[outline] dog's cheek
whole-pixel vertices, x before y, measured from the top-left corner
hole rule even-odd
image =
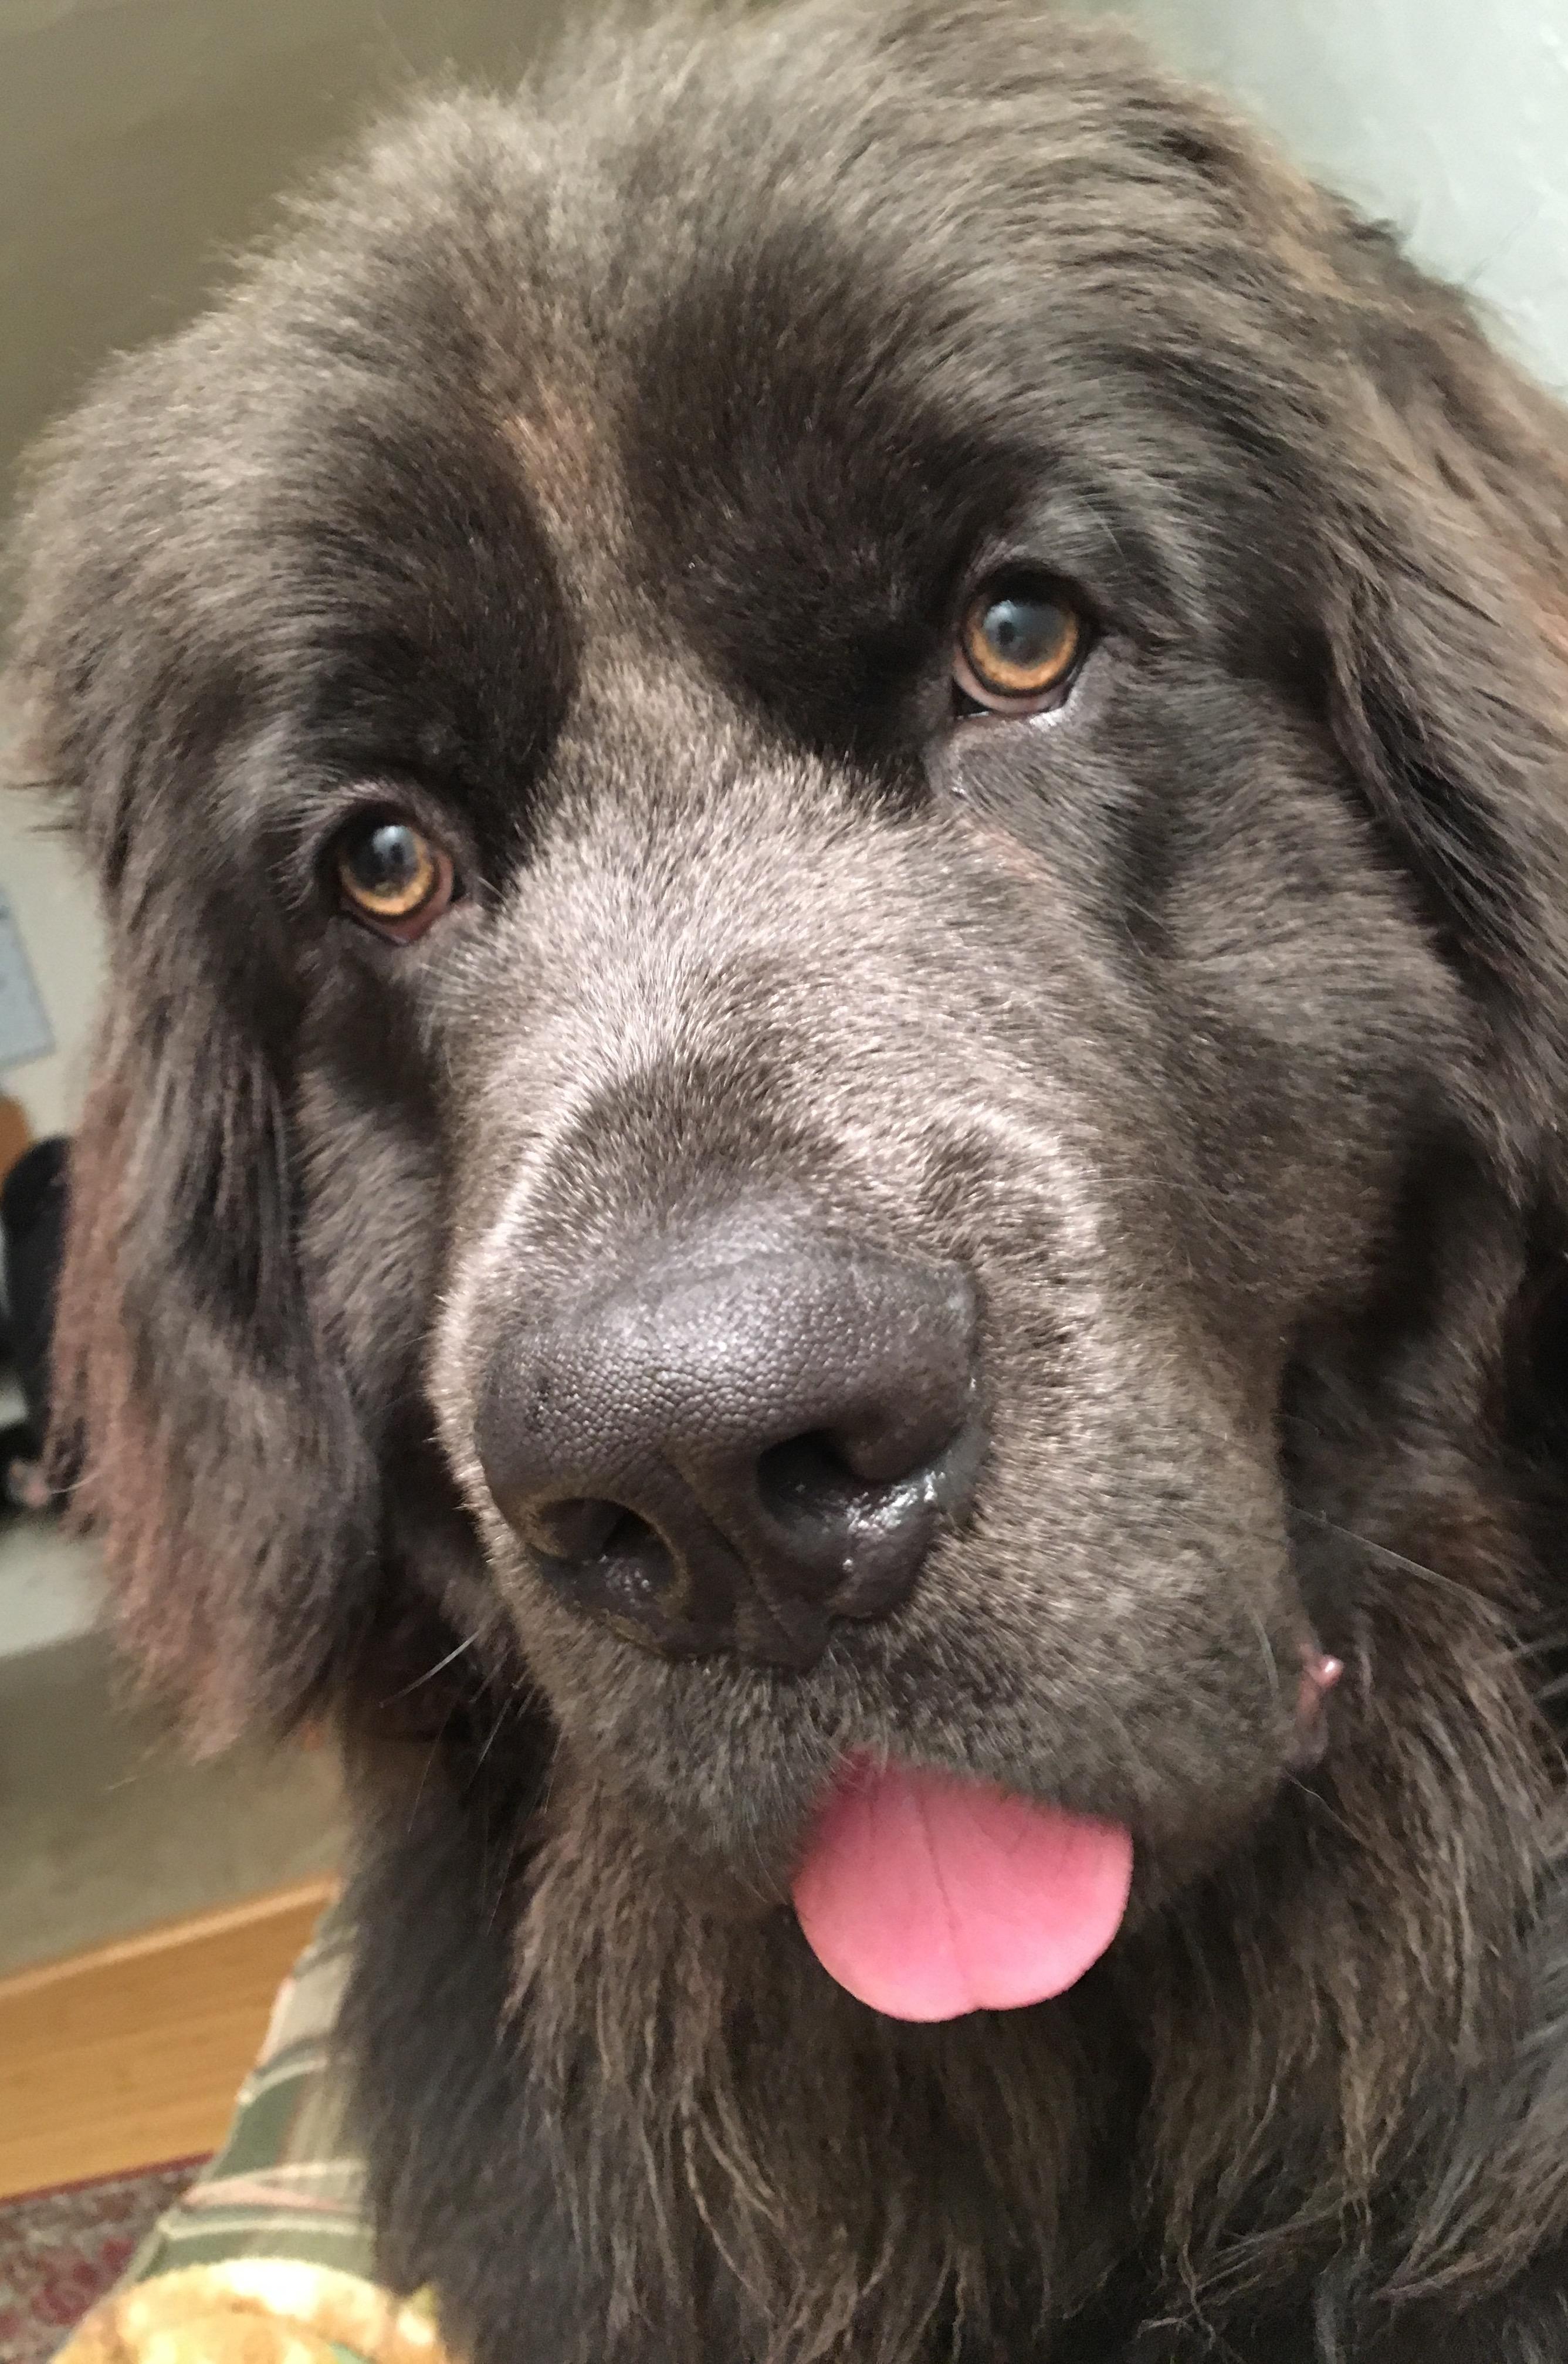
[[[420,1113],[400,1101],[382,1110],[345,1095],[326,1073],[306,1076],[301,1089],[298,1124],[303,1196],[300,1254],[330,1343],[342,1360],[365,1429],[375,1435],[416,1388],[425,1344],[436,1309],[441,1258],[442,1160],[439,1143]]]

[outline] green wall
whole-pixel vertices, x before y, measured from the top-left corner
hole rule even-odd
[[[1568,392],[1568,0],[1118,0],[1107,10],[1137,25],[1169,59],[1232,91],[1275,128],[1309,167],[1404,229],[1421,258],[1479,295],[1496,310],[1518,347],[1549,382]]]

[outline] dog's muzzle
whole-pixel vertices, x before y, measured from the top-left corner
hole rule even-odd
[[[906,1600],[940,1526],[968,1503],[982,1455],[973,1286],[957,1264],[930,1262],[797,1222],[719,1221],[644,1241],[606,1280],[540,1321],[510,1328],[496,1344],[478,1411],[476,1444],[492,1496],[559,1595],[645,1645],[679,1656],[727,1649],[761,1663],[803,1671],[821,1656],[834,1618],[879,1618]]]

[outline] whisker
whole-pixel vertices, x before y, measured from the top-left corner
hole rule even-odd
[[[1329,1533],[1401,1567],[1407,1572],[1453,1591],[1468,1601],[1474,1600],[1471,1589],[1460,1582],[1394,1548],[1346,1527],[1320,1513],[1298,1508],[1296,1515]]]
[[[434,1678],[462,1654],[475,1645],[479,1638],[478,1634],[472,1634],[458,1644],[433,1666],[381,1702],[383,1708],[391,1706]]]
[[[1355,1832],[1320,1790],[1295,1773],[1287,1772],[1284,1782],[1328,1821],[1331,1823],[1353,1845],[1359,1845]]]
[[[439,1727],[428,1745],[419,1779],[410,1808],[408,1833],[412,1834],[430,1767],[439,1751],[442,1740],[456,1711],[457,1703],[455,1699],[450,1705]]]
[[[516,1703],[509,1700],[504,1701],[495,1718],[489,1734],[474,1762],[473,1768],[473,1778],[477,1776],[512,1712]]]
[[[1277,1712],[1281,1704],[1281,1688],[1278,1660],[1261,1613],[1253,1603],[1248,1602],[1248,1613],[1256,1632],[1269,1685],[1272,1702]]]

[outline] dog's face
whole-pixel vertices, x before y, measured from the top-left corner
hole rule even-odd
[[[700,1852],[783,1866],[812,1799],[846,1756],[892,1751],[1131,1823],[1142,1841],[1216,1843],[1270,1793],[1296,1751],[1301,1660],[1320,1644],[1290,1564],[1281,1398],[1302,1333],[1362,1300],[1415,1158],[1429,1156],[1478,1041],[1407,886],[1391,872],[1312,699],[1303,624],[1268,554],[1300,538],[1224,438],[1097,358],[1098,311],[1080,319],[1049,203],[1032,234],[986,221],[982,274],[958,367],[929,368],[942,257],[884,321],[886,256],[867,257],[793,382],[778,386],[776,334],[715,351],[758,259],[718,252],[613,362],[538,352],[516,440],[550,550],[549,579],[503,590],[521,676],[562,681],[527,775],[461,810],[365,755],[351,773],[428,830],[473,888],[413,946],[389,949],[339,917],[333,953],[378,1031],[389,991],[431,1043],[431,1122],[450,1195],[408,1307],[443,1438],[524,1646],[571,1744]],[[697,1476],[704,1508],[740,1556],[735,1620],[679,1562],[688,1518],[600,1427],[632,1422],[605,1300],[650,1299],[645,1357],[699,1392],[739,1352],[725,1336],[673,1344],[683,1289],[730,1332],[748,1313],[706,1271],[740,1263],[801,1294],[833,1243],[870,1245],[967,1276],[978,1310],[972,1374],[984,1458],[888,1614],[834,1614],[790,1648],[791,1583]],[[507,1516],[513,1446],[546,1496],[621,1502],[656,1534],[651,1627],[616,1586],[628,1533],[599,1530],[600,1571],[548,1567],[550,1519]],[[406,1257],[407,1210],[364,1209],[349,1176],[349,1203],[319,1218],[324,1287],[350,1305]],[[984,706],[966,687],[965,641],[1016,612],[1070,662],[1047,691]],[[751,1361],[757,1452],[832,1429],[833,1405],[778,1404]],[[339,1093],[361,1090],[334,1026],[321,1037],[328,1154]],[[809,308],[817,263],[779,261],[778,324]],[[417,672],[446,671],[452,713],[476,700],[444,627]],[[1008,371],[1004,331],[1038,282],[1046,316]],[[1115,455],[1165,440],[1174,452],[1163,483],[1130,480]],[[905,1372],[847,1374],[840,1390],[917,1388],[930,1346]],[[664,1406],[663,1457],[684,1462],[679,1407]],[[577,502],[547,507],[552,468],[573,469]],[[780,239],[809,252],[826,228],[809,217]]]
[[[309,1687],[395,1580],[516,1649],[582,1776],[709,1876],[777,1894],[824,1789],[862,1757],[971,1775],[1131,1830],[1148,1898],[1227,1848],[1321,1741],[1318,1668],[1357,1639],[1341,1572],[1316,1522],[1347,1513],[1362,1422],[1385,1400],[1429,1442],[1440,1413],[1406,1384],[1407,1351],[1442,1364],[1451,1428],[1469,1436],[1525,1253],[1514,1210],[1540,1197],[1560,1043],[1562,822],[1532,714],[1552,662],[1533,556],[1484,446],[1547,433],[1526,395],[1380,243],[1125,56],[1046,16],[956,9],[717,36],[687,69],[656,41],[608,92],[436,107],[385,144],[229,308],[118,378],[86,417],[40,506],[24,661],[47,770],[79,794],[108,886],[120,980],[78,1230],[75,1333],[114,1328],[87,1416],[157,1477],[155,1507],[111,1476],[143,1647],[215,1688]],[[210,1562],[165,1611],[154,1560],[186,1514]],[[159,1336],[206,1376],[174,1384]]]

